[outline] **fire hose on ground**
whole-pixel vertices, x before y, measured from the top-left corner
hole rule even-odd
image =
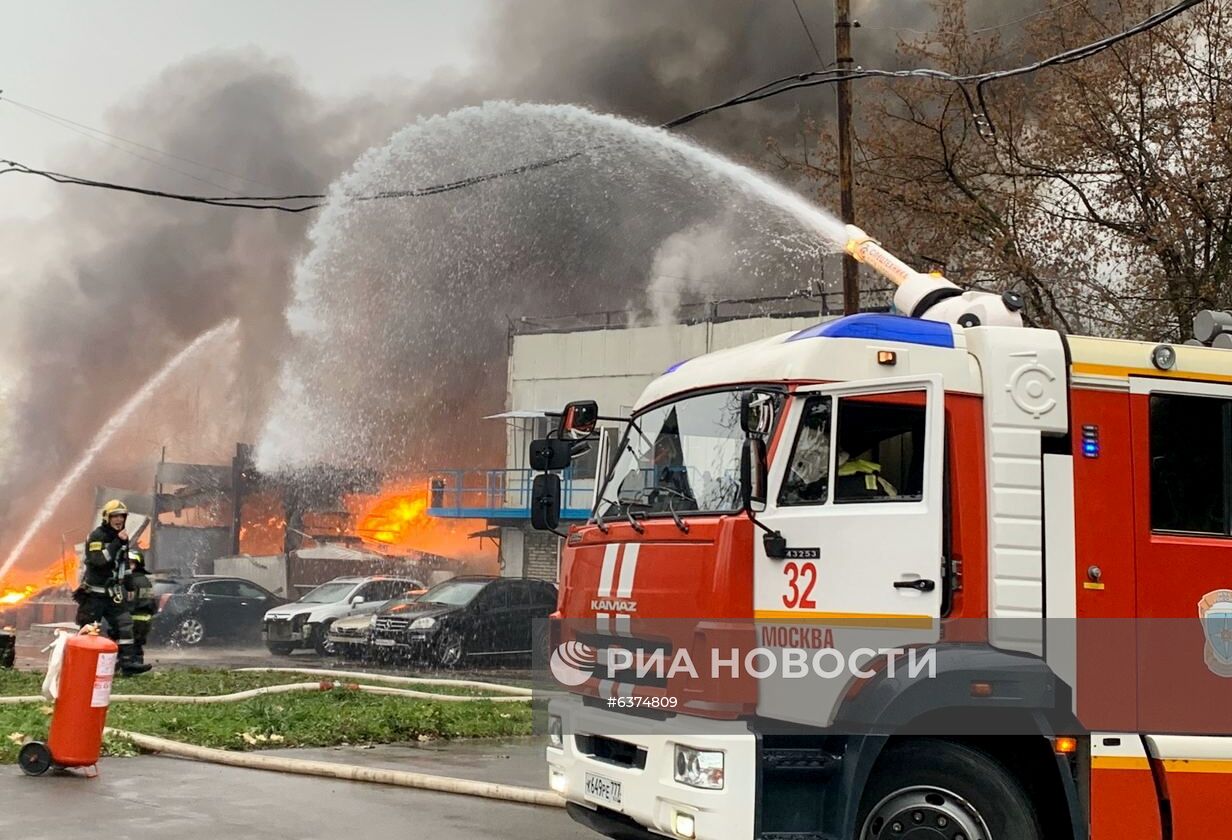
[[[258,688],[224,695],[181,695],[119,694],[111,696],[110,702],[191,704],[202,705],[243,701],[266,695],[302,692],[328,691],[338,689],[415,699],[451,702],[486,701],[497,703],[514,702],[527,702],[531,698],[524,696],[485,696],[461,694],[444,694],[386,687],[337,682],[327,680],[315,682],[304,682]],[[45,702],[45,698],[40,695],[0,697],[0,705]]]
[[[107,726],[106,733],[126,739],[141,749],[168,756],[185,758],[230,766],[427,790],[547,807],[563,807],[564,801],[557,794],[546,790],[423,773],[275,756],[258,755],[197,746]],[[479,681],[405,677],[357,672],[287,668],[248,668],[240,671],[252,672],[294,673],[333,678],[362,679],[407,685],[434,685],[492,691],[490,695],[447,694],[389,687],[337,682],[332,679],[264,687],[223,695],[201,696],[146,695],[140,694],[112,695],[112,702],[198,704],[239,702],[261,696],[313,691],[349,690],[415,699],[445,701],[529,702],[531,689]],[[0,704],[46,702],[42,695],[0,697]]]
[[[549,791],[525,787],[414,772],[375,768],[302,759],[234,752],[185,744],[174,741],[108,727],[106,732],[127,739],[139,748],[167,755],[238,767],[429,790],[548,807],[564,807],[564,799]]]

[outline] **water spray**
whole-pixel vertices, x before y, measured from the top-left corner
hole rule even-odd
[[[999,295],[987,292],[965,291],[939,273],[923,273],[915,270],[887,250],[860,228],[847,224],[844,250],[849,255],[895,284],[894,302],[897,309],[911,317],[955,324],[963,327],[984,326],[1022,326],[1021,310],[1024,304],[1021,296],[1014,292],[1006,292]]]
[[[55,487],[41,506],[28,527],[0,566],[0,582],[25,550],[34,536],[49,520],[65,497],[111,440],[168,378],[200,350],[222,336],[232,334],[238,326],[238,319],[230,319],[200,336],[166,363],[144,386],[117,410],[95,436],[84,454]]]

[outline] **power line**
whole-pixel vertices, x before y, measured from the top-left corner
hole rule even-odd
[[[207,185],[223,190],[229,189],[217,183],[169,165],[157,159],[144,155],[101,137],[95,136],[70,124],[67,120],[62,120],[47,113],[23,106],[11,100],[0,99],[0,101],[8,101],[67,130],[86,138],[103,144],[123,153],[147,162],[155,166],[175,173]]]
[[[973,29],[969,33],[974,35],[994,31],[1016,25],[1040,17],[1047,15],[1051,15],[1078,4],[1081,0],[1070,0],[1072,1],[1058,6],[1046,8],[1019,18],[996,25]]]
[[[953,83],[958,86],[974,115],[981,135],[991,141],[996,134],[988,115],[983,88],[989,83],[1083,60],[1106,50],[1122,41],[1160,25],[1205,0],[1182,0],[1126,30],[1024,66],[986,73],[959,75],[927,68],[903,70],[858,69],[845,72],[840,68],[816,70],[780,78],[725,101],[683,115],[660,125],[665,131],[678,128],[714,112],[762,100],[795,90],[843,81],[873,78],[922,78]],[[262,209],[298,213],[320,207],[326,198],[326,194],[310,194],[275,196],[202,196],[174,193],[106,182],[37,169],[11,160],[0,160],[0,174],[16,173],[40,176],[56,182],[114,190],[208,205],[246,209]],[[590,147],[564,155],[432,186],[383,192],[354,198],[360,200],[431,196],[488,182],[505,176],[528,173],[574,160],[596,147]],[[292,207],[277,202],[307,199],[318,203]],[[975,84],[977,105],[967,88],[967,84]]]
[[[1015,19],[998,24],[972,29],[967,34],[976,35],[1008,28],[1041,17],[1054,14],[1082,2],[1082,0],[1070,0],[1070,2],[1057,6],[1048,7]],[[917,35],[924,36],[933,34],[929,31],[907,27],[875,26],[866,26],[861,24],[861,29],[872,31],[894,32],[898,33],[905,32]]]
[[[227,170],[168,152],[159,148],[126,138],[117,135],[5,96],[0,96],[0,100],[32,113],[53,122],[58,122],[65,128],[71,130],[75,127],[90,133],[83,135],[96,140],[100,139],[90,135],[99,135],[184,163],[208,170],[259,186],[267,187],[268,185]],[[213,186],[219,186],[210,182]]]
[[[802,13],[797,0],[791,0],[805,34],[819,63],[818,67],[824,67],[825,63],[817,44]]]
[[[57,183],[92,187],[201,204],[234,208],[275,210],[292,213],[298,213],[320,207],[320,203],[296,207],[272,203],[256,203],[280,200],[274,197],[210,197],[181,194],[83,178],[29,167],[16,161],[0,159],[0,174],[15,173],[39,176]],[[312,196],[284,196],[282,200],[325,197],[320,195]]]

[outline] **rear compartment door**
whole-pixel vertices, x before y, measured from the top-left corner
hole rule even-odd
[[[941,377],[928,376],[802,389],[793,396],[770,472],[767,508],[757,518],[786,539],[787,558],[769,558],[761,535],[754,539],[754,613],[760,662],[754,668],[760,673],[775,665],[770,675],[758,678],[758,714],[775,719],[815,725],[829,725],[850,683],[887,662],[885,652],[937,642],[943,591],[944,423]],[[895,667],[906,668],[914,659],[892,653]]]
[[[1152,758],[1162,770],[1176,838],[1202,835],[1221,811],[1220,804],[1232,796],[1232,637],[1232,385],[1135,377],[1130,381],[1136,544],[1138,729],[1147,734]],[[1116,582],[1105,576],[1109,589]]]

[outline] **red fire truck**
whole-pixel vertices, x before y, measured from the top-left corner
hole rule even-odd
[[[913,272],[855,229],[847,251],[897,282],[896,315],[861,314],[679,363],[651,384],[638,402],[591,520],[567,532],[550,663],[556,685],[547,720],[549,780],[575,819],[611,837],[1023,840],[1065,837],[1117,840],[1232,836],[1225,805],[1232,796],[1232,355],[1223,349],[1081,337],[1021,327],[1017,297],[963,292],[943,278]],[[573,403],[563,412],[558,440],[538,441],[538,467],[558,471],[596,422],[596,403]],[[556,528],[557,477],[547,471],[536,480],[535,524]],[[1208,341],[1221,327],[1207,316]]]

